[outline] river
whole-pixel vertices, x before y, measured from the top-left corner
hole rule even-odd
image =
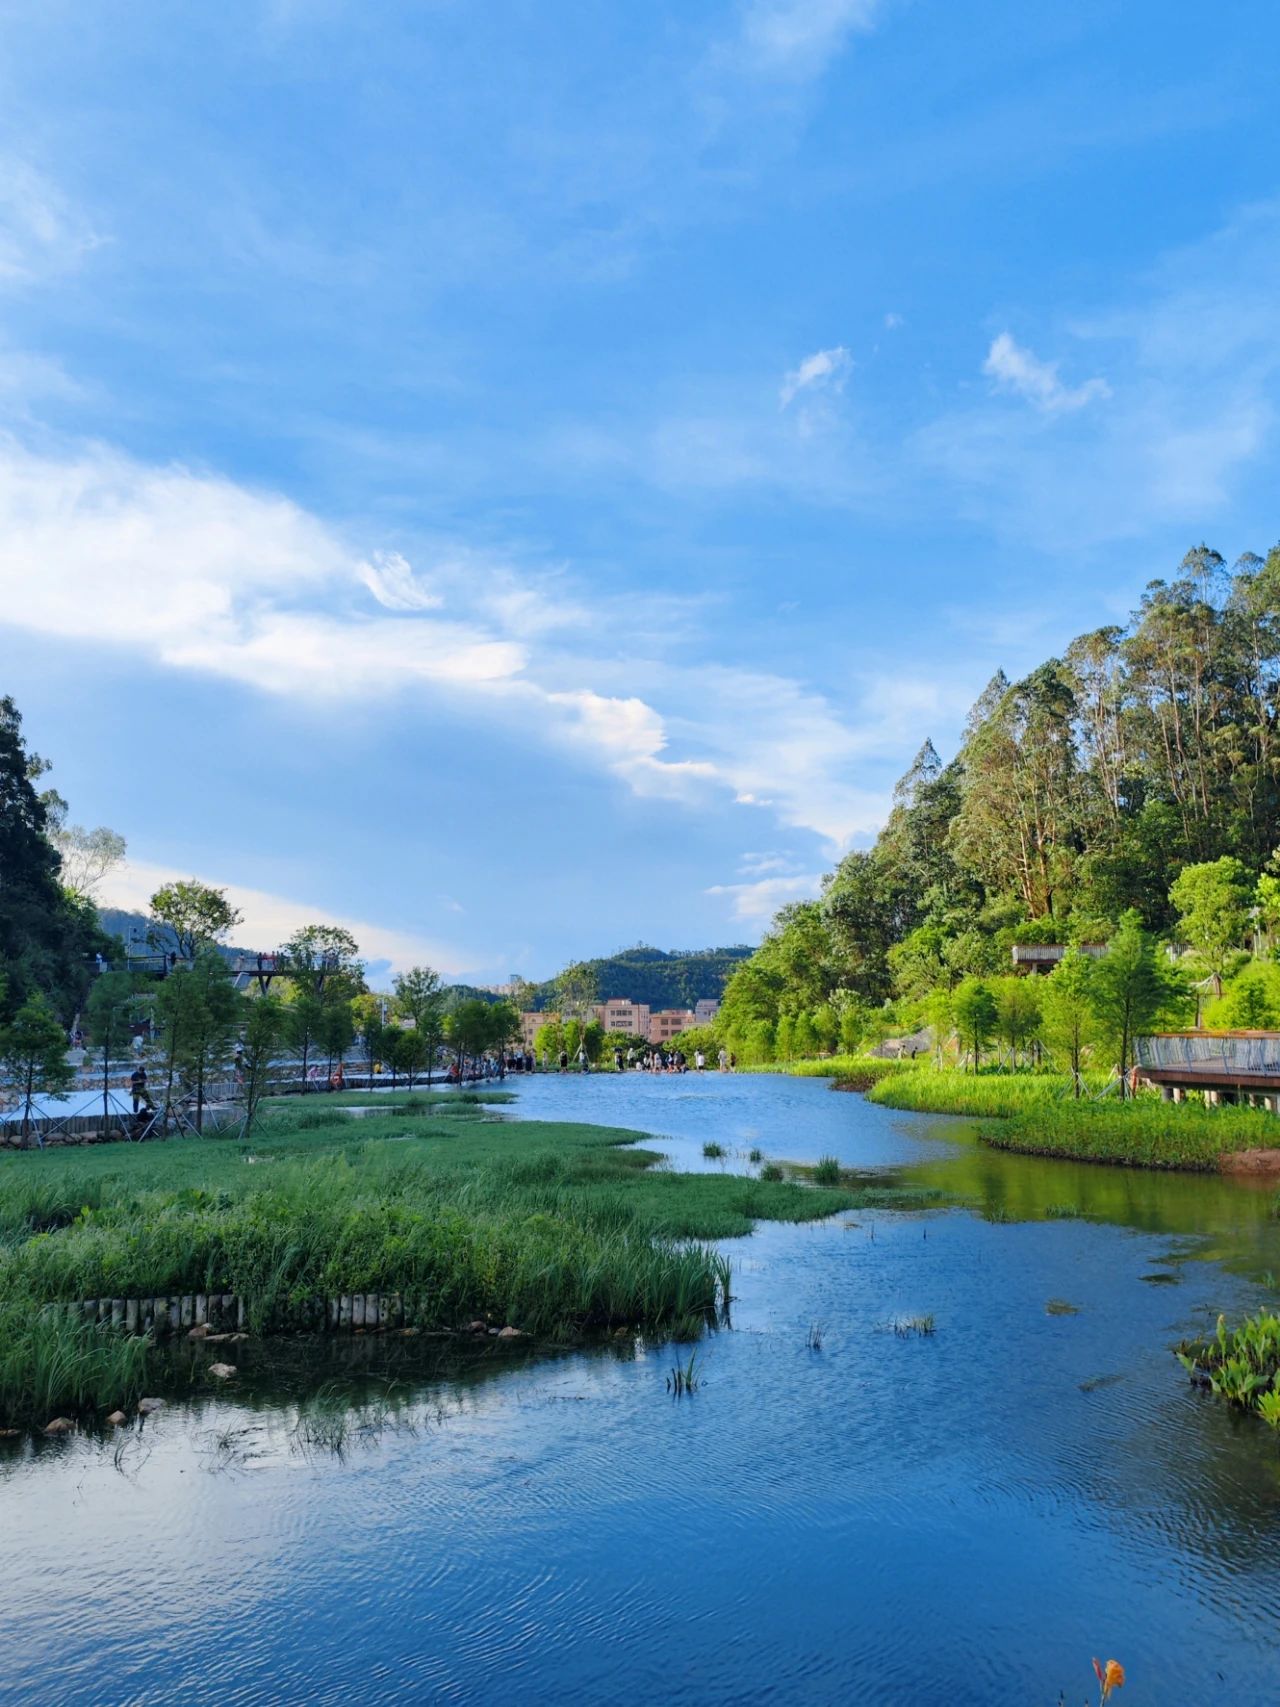
[[[815,1081],[763,1076],[509,1080],[523,1117],[578,1118],[653,1131],[678,1166],[747,1168],[747,1150],[910,1177],[966,1200],[924,1215],[861,1211],[807,1227],[768,1225],[727,1246],[736,1264],[732,1325],[702,1342],[698,1391],[673,1401],[664,1377],[684,1349],[629,1341],[551,1358],[498,1352],[424,1369],[391,1420],[367,1412],[339,1451],[301,1436],[288,1362],[252,1374],[238,1394],[170,1408],[112,1440],[24,1443],[0,1457],[0,1540],[8,1589],[0,1619],[0,1699],[41,1704],[555,1702],[996,1704],[1044,1707],[1096,1698],[1089,1658],[1120,1658],[1129,1673],[1122,1707],[1176,1707],[1216,1700],[1257,1707],[1279,1700],[1280,1450],[1263,1428],[1191,1389],[1169,1346],[1260,1303],[1280,1252],[1270,1193],[1225,1180],[1091,1168],[978,1150],[967,1123],[886,1111]],[[370,1340],[335,1356],[335,1378],[366,1394],[405,1372],[409,1347]],[[895,1333],[894,1324],[927,1315],[933,1333]],[[709,1138],[730,1152],[723,1164],[701,1158]]]

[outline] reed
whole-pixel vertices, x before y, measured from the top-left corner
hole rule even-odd
[[[654,1169],[655,1153],[628,1147],[638,1134],[578,1125],[496,1123],[460,1111],[411,1124],[391,1112],[317,1126],[294,1119],[256,1134],[251,1144],[196,1140],[6,1157],[0,1167],[0,1423],[46,1421],[56,1411],[80,1413],[127,1404],[145,1385],[173,1379],[172,1360],[138,1337],[78,1322],[46,1304],[91,1299],[230,1292],[245,1300],[254,1331],[283,1331],[298,1325],[311,1301],[336,1294],[400,1293],[420,1326],[452,1328],[475,1317],[511,1323],[547,1341],[624,1325],[671,1333],[710,1321],[729,1303],[730,1263],[708,1241],[747,1234],[760,1217],[804,1221],[849,1206],[851,1195],[718,1172],[682,1175]]]
[[[1237,1106],[1207,1107],[1200,1103],[1168,1104],[1154,1098],[1142,1097],[1122,1104],[1053,1104],[979,1129],[981,1141],[993,1147],[1027,1153],[1144,1168],[1210,1171],[1218,1168],[1223,1157],[1237,1150],[1280,1147],[1280,1119],[1269,1113]]]

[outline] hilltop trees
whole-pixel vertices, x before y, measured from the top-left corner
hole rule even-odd
[[[150,898],[151,914],[156,923],[169,929],[177,943],[177,952],[183,960],[193,961],[200,950],[218,943],[243,919],[241,913],[228,902],[225,890],[213,887],[192,878],[162,885]]]
[[[797,1018],[854,999],[862,1006],[861,1044],[880,1031],[905,1033],[959,996],[969,1018],[976,980],[1006,1003],[1025,999],[1003,993],[1013,943],[1096,943],[1120,935],[1121,958],[1093,992],[1090,972],[1075,962],[1045,999],[1045,1042],[1079,1064],[1084,1007],[1096,999],[1108,1003],[1108,1050],[1129,1061],[1133,1026],[1116,1007],[1118,968],[1134,950],[1132,912],[1144,930],[1185,943],[1219,993],[1251,936],[1273,950],[1280,938],[1280,859],[1274,850],[1280,814],[1280,549],[1227,566],[1218,554],[1203,545],[1188,553],[1171,580],[1151,582],[1129,624],[1094,629],[1016,682],[997,672],[972,708],[958,753],[947,763],[927,741],[898,785],[888,820],[873,846],[849,853],[825,883],[820,901],[784,908],[754,956],[732,972],[717,1027],[743,1050],[750,1026],[768,1024],[794,1049]],[[1009,1052],[1025,1055],[1029,1038],[1010,1008],[1000,1029]],[[1240,993],[1236,1007],[1255,1016],[1269,1010],[1262,991]],[[841,1029],[841,1047],[852,1041],[853,1024]]]

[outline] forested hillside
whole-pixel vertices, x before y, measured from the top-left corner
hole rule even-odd
[[[758,952],[733,975],[726,992],[721,1029],[742,1039],[753,1024],[855,1004],[865,1011],[895,1000],[910,1023],[909,1005],[972,976],[1008,972],[1013,941],[1105,941],[1130,909],[1157,934],[1173,932],[1183,908],[1170,892],[1182,871],[1213,864],[1223,899],[1206,903],[1240,935],[1270,927],[1265,899],[1275,891],[1280,823],[1280,546],[1263,559],[1246,555],[1229,570],[1218,554],[1203,546],[1186,556],[1174,581],[1151,583],[1129,624],[1086,633],[1017,683],[997,674],[972,708],[958,753],[945,764],[927,739],[895,791],[892,813],[872,849],[851,852],[825,881],[820,899],[784,908]]]
[[[748,945],[690,950],[665,951],[642,944],[610,956],[582,962],[572,969],[577,978],[585,981],[598,1000],[625,998],[657,1008],[690,1008],[700,999],[719,998],[733,969],[749,959],[753,951]],[[560,990],[560,980],[551,980],[532,987],[531,1005],[536,1008],[555,1008]]]

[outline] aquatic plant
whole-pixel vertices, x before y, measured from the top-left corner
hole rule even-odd
[[[702,1154],[705,1159],[722,1159],[726,1154],[725,1148],[719,1143],[715,1141],[707,1141],[702,1146]]]
[[[685,1364],[676,1364],[669,1372],[666,1379],[666,1389],[678,1398],[696,1391],[702,1382],[701,1366],[695,1351]]]
[[[1280,1315],[1265,1311],[1244,1320],[1236,1330],[1229,1330],[1224,1316],[1219,1315],[1213,1340],[1202,1342],[1184,1341],[1175,1352],[1190,1376],[1233,1405],[1258,1415],[1273,1428],[1280,1428]]]
[[[763,1160],[762,1151],[757,1147],[752,1147],[748,1154],[748,1160],[752,1163],[759,1163]]]
[[[927,1337],[935,1334],[935,1317],[931,1314],[895,1319],[892,1325],[896,1336],[902,1338],[918,1335]]]
[[[838,1160],[834,1157],[828,1155],[822,1157],[814,1167],[812,1176],[816,1184],[827,1186],[834,1186],[839,1184],[841,1177],[841,1169]]]
[[[819,1322],[812,1322],[809,1327],[806,1342],[808,1349],[812,1351],[821,1351],[823,1344],[823,1324]]]
[[[784,1170],[778,1163],[768,1162],[762,1166],[759,1177],[761,1181],[774,1183],[784,1180]]]
[[[746,1235],[758,1218],[811,1219],[853,1206],[854,1195],[720,1173],[681,1174],[655,1169],[656,1153],[630,1147],[637,1134],[575,1124],[495,1125],[460,1111],[409,1127],[390,1110],[327,1128],[263,1127],[249,1148],[187,1139],[154,1146],[104,1146],[9,1159],[0,1165],[0,1424],[115,1408],[183,1376],[182,1363],[141,1337],[44,1306],[80,1301],[215,1293],[239,1297],[254,1331],[285,1331],[310,1323],[315,1300],[342,1294],[400,1293],[415,1326],[449,1329],[478,1316],[516,1325],[545,1342],[621,1325],[697,1334],[729,1305],[732,1265],[705,1241]]]

